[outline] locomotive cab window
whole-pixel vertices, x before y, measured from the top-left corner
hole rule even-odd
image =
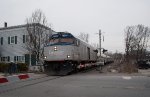
[[[53,44],[60,42],[59,41],[59,39],[57,38],[53,38],[55,39],[50,39],[50,43]]]
[[[73,39],[71,38],[63,38],[59,41],[63,42],[68,43],[73,43]]]
[[[73,37],[74,36],[68,33],[59,33],[57,34],[52,35],[48,44],[51,45],[69,45],[74,44],[74,42],[75,38]]]

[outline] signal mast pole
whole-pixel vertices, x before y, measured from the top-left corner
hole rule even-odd
[[[100,54],[100,58],[101,56],[101,30],[99,30],[99,44]]]

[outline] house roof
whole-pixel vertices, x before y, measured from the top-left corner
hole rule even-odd
[[[27,27],[28,24],[22,24],[24,25],[18,25],[14,26],[4,27],[0,28],[0,30],[2,30],[13,29],[18,28]],[[39,23],[35,23],[31,24],[28,25],[32,25],[30,26],[35,25],[40,26],[46,29],[52,30],[53,31],[52,29]],[[54,32],[55,32],[56,31],[54,31]]]

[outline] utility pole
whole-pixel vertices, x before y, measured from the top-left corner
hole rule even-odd
[[[29,68],[30,70],[32,65],[31,64],[31,49],[29,52]]]
[[[99,44],[100,54],[100,58],[101,56],[101,30],[99,30]]]

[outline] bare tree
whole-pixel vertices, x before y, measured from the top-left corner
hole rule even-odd
[[[138,25],[134,26],[130,26],[125,29],[125,36],[126,34],[125,38],[126,50],[125,48],[126,54],[127,57],[131,56],[133,57],[134,55],[134,59],[136,56],[136,60],[138,60],[142,58],[144,56],[141,56],[145,53],[144,52],[148,46],[147,45],[148,42],[150,37],[149,38],[150,33],[150,29],[149,28],[144,26],[145,25]]]
[[[88,43],[89,41],[89,34],[87,33],[83,33],[81,32],[78,37]]]
[[[36,57],[36,61],[39,62],[40,62],[44,55],[43,53],[44,49],[44,45],[46,41],[47,39],[48,41],[49,35],[49,31],[47,30],[51,30],[47,27],[47,20],[44,14],[41,10],[37,9],[39,10],[37,10],[34,12],[33,12],[31,17],[26,19],[27,23],[27,27],[28,41],[26,43],[26,47],[29,52],[30,50],[30,53],[35,55]]]
[[[132,43],[133,45],[132,41],[134,37],[133,36],[133,26],[130,26],[126,28],[125,31],[125,48],[126,56],[126,60],[129,61],[129,56],[132,49]]]
[[[123,54],[117,51],[116,52],[112,54],[112,56],[114,59],[114,61],[122,61],[124,56]]]
[[[99,48],[99,44],[97,43],[91,43],[91,47],[92,46],[97,49]]]
[[[126,61],[127,63],[131,63],[132,60],[132,64],[134,61],[137,61],[143,58],[144,58],[144,54],[147,48],[147,44],[149,40],[150,30],[149,28],[144,26],[145,25],[138,25],[134,26],[128,26],[125,30],[125,47],[126,57]]]

